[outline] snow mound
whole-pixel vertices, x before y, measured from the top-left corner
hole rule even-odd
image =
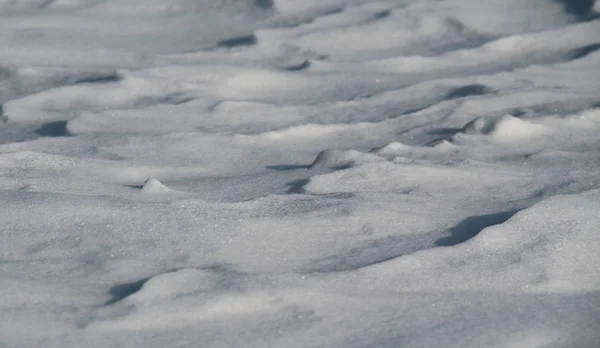
[[[287,127],[282,129],[260,133],[258,136],[265,139],[270,140],[298,139],[302,139],[310,137],[316,138],[320,136],[323,136],[342,133],[347,130],[347,126],[342,125],[330,124],[323,125],[321,124],[306,124],[306,125]]]
[[[234,277],[225,272],[197,269],[182,269],[158,275],[144,280],[142,286],[136,291],[121,299],[112,300],[103,308],[97,309],[97,318],[101,319],[89,323],[90,330],[144,330],[185,326],[192,322],[206,322],[212,320],[233,320],[242,316],[268,311],[278,310],[285,306],[281,299],[260,291],[238,292],[228,289],[227,283],[235,283]],[[126,314],[115,317],[114,313],[123,313],[123,308],[127,309]]]
[[[477,195],[490,196],[494,199],[517,199],[526,196],[536,189],[530,185],[531,178],[524,173],[481,163],[471,163],[451,165],[442,165],[424,161],[410,161],[406,163],[402,160],[395,162],[382,162],[361,164],[346,170],[311,177],[304,187],[307,193],[326,194],[344,192],[386,192],[407,193],[437,197],[470,199],[475,200]]]
[[[357,163],[379,162],[383,160],[381,157],[375,155],[354,150],[332,150],[328,149],[320,152],[316,157],[310,167],[313,169],[335,169],[348,168],[353,166]]]
[[[402,285],[396,285],[414,290],[434,288],[433,284],[437,284],[439,291],[476,290],[496,291],[575,292],[597,291],[600,287],[600,256],[596,251],[600,246],[600,241],[597,237],[597,227],[600,223],[600,217],[595,213],[600,205],[600,190],[574,195],[555,196],[518,213],[504,223],[487,228],[466,242],[455,246],[430,249],[402,257],[388,263],[374,266],[367,272],[380,275],[393,273]],[[458,267],[461,271],[455,272]]]
[[[215,286],[216,282],[214,275],[206,271],[194,269],[184,269],[155,276],[146,281],[143,285],[140,290],[136,292],[127,298],[127,302],[132,302],[140,304],[145,303],[154,303],[171,299],[180,296],[184,296],[190,293],[203,291],[205,292],[210,290]]]
[[[550,129],[542,125],[532,123],[510,115],[505,115],[498,117],[479,117],[466,124],[462,129],[461,133],[469,135],[485,135],[498,142],[510,142],[526,140],[542,135],[548,132]]]
[[[97,110],[120,109],[168,102],[169,96],[176,95],[182,91],[176,84],[165,81],[157,81],[147,77],[139,76],[126,76],[121,80],[114,83],[102,84],[89,84],[83,83],[59,87],[50,90],[32,94],[22,98],[11,100],[4,105],[5,112],[11,120],[20,122],[64,120],[66,114],[73,118],[73,114],[65,111],[70,110]]]
[[[163,194],[168,193],[173,191],[164,185],[158,180],[154,178],[148,178],[144,183],[144,184],[140,192],[143,194]]]
[[[400,156],[412,159],[420,157],[434,156],[442,154],[446,154],[442,156],[447,159],[446,155],[457,151],[458,147],[445,139],[440,139],[429,143],[424,147],[406,145],[400,142],[392,142],[384,146],[373,149],[371,152],[380,156],[387,158],[392,158],[397,161],[397,156]]]
[[[140,194],[145,197],[151,201],[155,200],[162,201],[164,200],[179,199],[194,197],[194,194],[182,191],[172,189],[166,186],[157,179],[150,177],[144,181],[144,184],[140,190]]]
[[[393,142],[386,145],[372,150],[372,152],[378,155],[385,156],[402,154],[410,151],[412,147],[399,142]]]
[[[571,116],[571,120],[578,120],[587,123],[600,123],[600,108],[594,108],[592,109],[586,110],[572,117]]]

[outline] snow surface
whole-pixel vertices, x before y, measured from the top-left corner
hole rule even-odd
[[[600,4],[588,0],[29,0],[0,0],[0,347],[600,347]]]

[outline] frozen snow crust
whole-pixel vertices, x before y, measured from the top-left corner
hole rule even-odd
[[[362,0],[139,0],[0,0],[0,347],[599,347],[600,343],[600,27],[599,5],[589,0],[448,0],[444,1]]]

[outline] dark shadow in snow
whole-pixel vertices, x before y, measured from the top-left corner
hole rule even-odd
[[[444,142],[445,141],[451,143],[453,143],[453,139],[451,135],[447,136],[433,139],[423,144],[423,146],[428,147],[434,147]]]
[[[435,246],[444,247],[453,246],[466,241],[474,237],[484,229],[491,226],[500,224],[505,222],[518,212],[520,210],[513,210],[492,214],[468,217],[449,230],[450,236],[441,238],[435,241]]]
[[[600,43],[594,43],[596,44],[592,44],[577,48],[577,49],[572,50],[570,54],[569,53],[570,60],[574,60],[578,59],[583,58],[596,51],[600,50]]]
[[[231,48],[243,46],[249,46],[257,44],[257,39],[255,35],[254,34],[250,34],[250,35],[241,36],[223,40],[218,42],[217,45],[218,47]]]
[[[285,192],[289,194],[302,194],[306,192],[304,188],[304,186],[308,183],[310,179],[308,178],[304,178],[306,179],[300,179],[296,180],[286,183],[287,188]]]
[[[35,134],[40,136],[51,137],[67,137],[72,135],[67,128],[68,121],[56,121],[52,122],[48,122],[41,125],[41,127],[35,130]]]
[[[471,84],[460,87],[456,88],[447,93],[444,99],[446,100],[462,98],[472,96],[477,96],[490,93],[493,91],[486,86],[481,84]]]
[[[385,237],[363,242],[363,244],[348,250],[341,254],[330,256],[314,262],[310,269],[311,272],[341,272],[350,271],[377,264],[394,259],[400,256],[408,254],[431,247],[431,238],[426,238],[426,236],[419,238],[411,238],[411,236],[389,236]]]
[[[351,160],[346,163],[323,168],[320,168],[329,172],[333,171],[337,171],[350,169],[356,166],[356,162]],[[319,169],[319,163],[314,163],[308,168],[313,169]]]
[[[186,103],[196,99],[196,97],[190,96],[188,96],[182,93],[173,93],[175,94],[168,95],[163,98],[160,102],[161,103],[175,105],[185,104]]]
[[[304,70],[310,67],[311,66],[311,62],[308,60],[303,61],[303,62],[296,65],[291,65],[283,68],[283,70],[288,71],[299,71]]]
[[[124,186],[135,189],[139,190],[143,189],[144,186],[142,185],[124,185]]]
[[[110,73],[98,73],[96,74],[92,73],[86,76],[81,77],[72,82],[74,84],[83,84],[106,83],[111,83],[118,82],[122,80],[122,76],[116,72],[112,72]]]
[[[428,131],[428,134],[432,135],[445,136],[450,136],[455,134],[461,131],[462,128],[438,128],[440,129],[435,129]]]
[[[270,166],[265,166],[266,169],[269,169],[277,171],[286,171],[303,169],[305,170],[310,168],[310,165],[268,165]]]
[[[146,282],[154,277],[147,277],[139,280],[127,283],[119,284],[112,287],[109,291],[109,294],[113,297],[105,302],[103,306],[108,306],[119,302],[136,293],[140,291]],[[160,274],[166,274],[174,272],[181,270],[177,268],[173,268],[166,271]]]
[[[416,113],[417,113],[426,109],[437,103],[437,100],[436,102],[430,103],[426,105],[421,107],[413,108],[405,110],[398,114],[392,117],[387,117],[390,119],[394,119],[403,116],[410,115]]]
[[[390,16],[391,12],[390,10],[385,10],[383,11],[378,12],[372,17],[375,19],[382,19],[386,18]]]
[[[270,9],[274,7],[274,3],[273,0],[255,0],[254,2],[259,8],[267,10],[268,9]]]
[[[523,109],[517,108],[514,109],[508,112],[508,114],[518,118],[518,117],[522,117],[526,115],[527,115],[528,111]]]
[[[12,123],[7,119],[3,118],[0,114],[0,144],[5,144],[28,141],[33,140],[39,138],[39,136],[33,133],[34,128],[32,126]]]
[[[345,10],[342,8],[328,8],[330,9],[322,8],[324,12],[320,13],[315,13],[311,16],[307,18],[304,16],[298,16],[297,18],[289,17],[283,20],[275,21],[277,28],[294,28],[302,25],[306,25],[312,23],[321,18],[332,15],[339,14]],[[325,60],[328,57],[324,55],[321,56],[321,60]]]
[[[14,74],[13,70],[1,65],[0,66],[0,81],[8,79],[14,75]]]
[[[46,0],[44,1],[36,7],[41,8],[46,8],[53,4],[56,1],[54,0]]]
[[[194,96],[190,96],[183,93],[174,93],[172,94],[166,95],[162,97],[147,97],[141,98],[135,103],[135,107],[139,108],[148,107],[160,104],[165,104],[176,105],[183,104],[196,99]]]
[[[334,15],[341,13],[344,11],[344,8],[335,8],[330,10],[329,10],[323,13],[321,16],[322,17]]]
[[[334,255],[316,261],[310,266],[309,272],[342,272],[355,270],[384,262],[422,250],[438,247],[452,246],[466,241],[474,237],[485,228],[505,222],[519,210],[508,211],[487,215],[468,217],[449,230],[450,236],[439,238],[439,231],[417,236],[389,236],[365,241],[359,246],[347,250],[340,254]]]
[[[112,287],[109,291],[109,294],[113,297],[103,304],[106,306],[111,305],[116,303],[126,298],[139,291],[147,281],[152,278],[144,278],[133,282],[121,284]]]
[[[206,271],[214,272],[215,273],[238,273],[238,272],[234,270],[233,264],[228,264],[214,263],[216,264],[211,264],[206,266],[200,267],[198,269]]]
[[[584,20],[589,19],[592,15],[592,9],[596,0],[554,0],[563,5],[566,12],[577,17],[580,20]]]

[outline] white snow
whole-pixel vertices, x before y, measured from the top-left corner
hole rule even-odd
[[[309,0],[129,0],[0,1],[0,347],[600,347],[600,105],[600,4],[589,0]]]

